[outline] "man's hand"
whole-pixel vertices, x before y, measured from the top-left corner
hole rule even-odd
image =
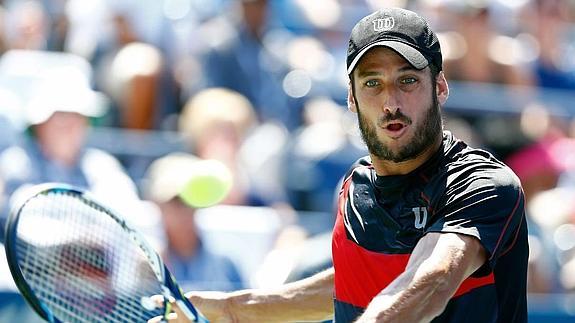
[[[230,293],[220,292],[187,292],[186,296],[206,317],[211,322],[220,322],[224,323],[231,322],[247,322],[246,318],[243,318],[239,309],[234,309],[232,298]]]
[[[219,292],[190,292],[185,295],[199,311],[211,322],[219,323],[238,322],[249,322],[248,317],[243,317],[241,312],[235,313],[232,309],[232,302],[229,293]],[[173,299],[170,300],[173,312],[168,315],[167,322],[178,323],[190,322]],[[153,297],[153,299],[159,308],[163,307],[163,298],[160,294]],[[162,322],[162,317],[158,316],[149,320],[148,323],[155,323]]]

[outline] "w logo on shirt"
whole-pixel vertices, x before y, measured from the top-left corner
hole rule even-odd
[[[426,225],[427,221],[428,212],[426,207],[413,207],[412,210],[415,216],[414,223],[414,227],[417,229],[424,229]]]

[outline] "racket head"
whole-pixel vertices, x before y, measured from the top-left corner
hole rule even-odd
[[[6,227],[6,253],[10,270],[17,286],[28,303],[41,317],[51,322],[95,322],[144,321],[155,316],[166,316],[170,309],[166,302],[164,310],[155,308],[147,301],[152,295],[163,294],[167,300],[170,295],[183,304],[193,315],[190,319],[205,322],[201,315],[185,297],[158,255],[142,236],[112,210],[106,207],[84,190],[62,183],[46,183],[31,188],[20,198],[15,200]]]
[[[4,244],[6,257],[10,272],[17,287],[21,294],[33,310],[45,320],[49,322],[62,322],[55,317],[49,307],[37,297],[33,289],[27,281],[18,263],[17,248],[18,241],[17,234],[17,230],[20,218],[20,214],[21,208],[25,202],[37,195],[42,193],[46,189],[52,189],[51,185],[47,184],[26,188],[26,192],[17,192],[19,198],[12,197],[16,201],[10,201],[11,209],[5,227],[5,240]],[[73,189],[71,186],[65,189]]]

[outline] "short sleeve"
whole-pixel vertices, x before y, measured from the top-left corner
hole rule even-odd
[[[447,232],[463,234],[478,238],[488,254],[488,261],[492,270],[496,264],[498,258],[513,246],[521,225],[524,220],[524,196],[518,179],[513,172],[506,167],[497,165],[497,167],[475,169],[474,171],[460,171],[447,177],[444,194],[441,198],[434,213],[434,221],[426,232]]]

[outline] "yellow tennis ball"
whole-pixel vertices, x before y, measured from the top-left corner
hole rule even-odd
[[[190,174],[190,178],[178,196],[187,204],[195,208],[205,208],[219,203],[228,195],[233,183],[231,171],[222,162],[215,160],[203,160],[197,162]]]

